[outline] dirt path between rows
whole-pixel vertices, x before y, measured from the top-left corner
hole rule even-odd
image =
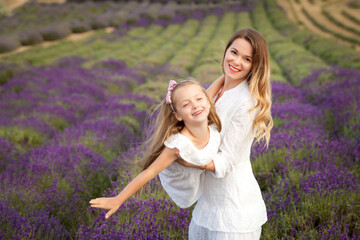
[[[334,23],[329,20],[326,16],[322,14],[322,10],[324,6],[320,4],[312,4],[307,0],[300,0],[302,7],[319,23],[329,29],[335,32],[342,34],[342,35],[354,38],[358,38],[360,37],[356,34],[351,32],[343,28],[338,26]],[[316,3],[318,2],[317,0]]]
[[[278,4],[284,9],[287,16],[287,17],[301,28],[305,27],[311,31],[317,34],[327,37],[332,37],[334,36],[330,34],[322,31],[312,24],[310,20],[303,14],[302,15],[301,6],[296,4],[291,0],[277,0]],[[296,21],[300,21],[302,24],[299,25],[299,22]]]
[[[1,1],[7,11],[11,11],[10,12],[17,8],[22,6],[24,4],[30,0],[3,0]],[[67,1],[65,0],[36,0],[36,2],[41,3],[63,3]]]
[[[359,36],[354,33],[350,33],[346,30],[337,26],[333,23],[328,20],[322,13],[322,7],[324,7],[322,1],[317,0],[314,4],[309,3],[308,0],[301,0],[299,5],[295,0],[278,0],[277,2],[284,10],[288,18],[296,24],[301,28],[306,28],[314,33],[328,38],[332,38],[345,45],[354,46],[354,44],[348,42],[344,40],[340,39],[329,33],[323,31],[313,24],[305,15],[302,11],[302,7],[317,21],[322,24],[326,27],[332,30],[347,36],[355,38],[359,38]],[[333,6],[337,7],[340,14],[342,9],[346,9],[349,13],[354,13],[354,11],[348,11],[349,8],[347,8],[346,3],[343,3],[339,0],[334,0],[326,4],[329,8]],[[355,44],[355,49],[360,51],[360,46]]]
[[[48,41],[40,43],[40,44],[28,46],[22,46],[18,48],[13,51],[0,54],[0,58],[19,53],[27,50],[32,48],[36,46],[47,47],[58,44],[61,41],[65,41],[63,40],[70,41],[79,41],[84,39],[92,35],[97,31],[94,30],[93,30],[83,33],[72,34],[70,35],[66,38],[60,40],[52,41]],[[104,30],[108,33],[110,33],[114,31],[114,27],[109,27]]]
[[[343,10],[345,10],[351,14],[354,11],[357,11],[355,10],[354,9],[351,13],[349,10],[351,9],[347,8],[346,3],[342,2],[336,2],[327,5],[323,8],[327,11],[330,12],[333,17],[344,24],[345,25],[360,31],[360,25],[358,24],[357,24],[344,16],[341,12]],[[357,13],[354,13],[353,16],[360,16],[360,10],[358,10]],[[359,35],[356,36],[359,37]]]

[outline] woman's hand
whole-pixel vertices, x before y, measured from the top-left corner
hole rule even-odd
[[[104,198],[99,198],[93,199],[89,202],[93,208],[110,209],[105,216],[106,220],[108,218],[114,213],[118,210],[121,205],[121,204],[117,198],[115,197],[106,198],[102,197]]]

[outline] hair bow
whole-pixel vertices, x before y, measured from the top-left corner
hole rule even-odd
[[[172,105],[171,96],[172,92],[174,88],[177,84],[176,81],[172,80],[169,81],[168,91],[166,97],[166,103]]]

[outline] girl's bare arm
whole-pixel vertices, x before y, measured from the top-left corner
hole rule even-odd
[[[118,210],[122,203],[124,202],[148,182],[159,174],[163,170],[167,167],[174,161],[177,159],[176,155],[177,149],[172,149],[165,147],[163,151],[159,156],[147,169],[143,171],[132,180],[116,197],[102,198],[98,198],[90,200],[91,207],[105,209],[109,209],[109,210],[104,218],[108,218],[114,213]]]
[[[224,83],[224,75],[222,75],[217,79],[210,85],[206,91],[207,94],[212,101],[213,98],[219,91],[223,85]]]
[[[202,166],[192,164],[180,158],[179,158],[175,161],[178,163],[186,167],[190,167],[197,168],[202,170],[206,170],[210,171],[215,172],[215,166],[213,161],[212,161],[205,165],[200,165]]]

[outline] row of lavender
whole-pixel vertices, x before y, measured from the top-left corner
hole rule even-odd
[[[295,43],[274,28],[268,18],[272,11],[266,12],[263,6],[260,2],[251,14],[254,24],[265,36],[270,46],[270,52],[279,64],[284,75],[295,85],[291,91],[273,85],[274,95],[273,113],[275,117],[276,126],[272,140],[276,146],[275,150],[261,156],[255,162],[256,166],[260,158],[258,169],[267,171],[260,175],[260,180],[273,183],[272,190],[265,193],[265,198],[269,208],[268,214],[271,218],[265,230],[265,239],[285,238],[290,239],[358,239],[360,227],[359,210],[359,179],[360,173],[359,162],[360,158],[359,151],[360,147],[356,136],[360,135],[359,128],[359,101],[356,97],[359,87],[360,75],[356,70],[346,69],[327,65],[332,62],[318,57],[301,45]],[[268,163],[269,159],[273,159],[273,163]],[[360,55],[353,53],[353,58]]]
[[[121,119],[132,118],[132,125],[143,122],[144,112],[134,113],[139,109],[147,108],[146,98],[117,93],[115,97],[97,80],[101,75],[103,80],[114,82],[108,67],[94,71],[62,66],[62,68],[38,69],[17,76],[5,86],[7,103],[2,98],[2,106],[6,106],[19,131],[30,128],[42,135],[45,143],[22,155],[13,145],[20,144],[24,149],[38,142],[23,140],[35,135],[29,133],[19,142],[12,140],[13,144],[1,137],[2,183],[1,209],[3,218],[1,224],[2,237],[7,239],[26,238],[33,239],[45,237],[49,239],[67,238],[75,232],[78,239],[101,238],[127,238],[131,236],[140,239],[172,239],[186,236],[191,210],[178,209],[166,198],[157,182],[152,183],[151,193],[161,199],[131,200],[123,205],[118,213],[109,221],[104,221],[104,212],[87,210],[87,199],[100,194],[109,186],[108,195],[114,195],[131,177],[125,159],[132,160],[141,154],[141,148],[133,148],[125,154],[128,142],[136,143],[138,134],[129,133],[131,126],[128,119],[123,123]],[[350,107],[349,102],[359,105],[359,101],[355,96],[359,89],[360,73],[338,68],[332,71],[324,70],[315,72],[303,80],[300,88],[284,83],[273,83],[274,102],[273,113],[276,125],[273,134],[269,151],[264,152],[258,147],[254,152],[254,168],[263,191],[268,209],[269,222],[264,229],[264,239],[271,239],[285,237],[292,238],[341,239],[355,239],[360,236],[357,204],[359,197],[358,160],[360,156],[358,142],[330,137],[323,124],[324,115],[335,111],[338,115],[329,117],[339,125],[345,116],[355,118],[359,116]],[[58,119],[77,114],[66,119],[71,126],[62,131],[52,124],[51,117]],[[44,121],[23,117],[42,109],[40,116],[47,113],[48,125]],[[123,71],[111,74],[131,76],[122,63],[112,61],[102,65],[122,67]],[[318,81],[321,74],[333,77],[325,83]],[[30,101],[33,106],[21,106],[14,100]],[[38,91],[38,100],[28,97]],[[145,128],[137,125],[133,131]],[[325,104],[330,100],[339,104]],[[40,80],[44,88],[39,91]],[[67,107],[62,106],[65,102],[71,103]],[[132,81],[140,81],[133,75]],[[138,107],[128,103],[134,101]],[[124,149],[122,154],[116,149]],[[46,102],[46,106],[42,106],[41,102]],[[60,77],[62,85],[58,85]]]
[[[217,9],[228,10],[233,9],[234,5],[230,3],[222,4],[213,4],[209,6],[203,4],[192,6],[170,2],[166,4],[152,4],[145,2],[140,3],[134,2],[127,3],[106,1],[108,2],[88,2],[80,4],[74,3],[67,3],[60,5],[47,5],[35,3],[29,3],[18,10],[11,16],[0,19],[2,36],[0,38],[0,53],[13,51],[21,45],[25,46],[38,44],[44,41],[52,41],[62,39],[68,36],[72,33],[81,33],[102,28],[141,24],[143,21],[159,24],[169,24],[173,19],[177,19],[180,16],[187,18],[192,16],[196,11],[200,11],[206,14]]]
[[[172,20],[169,26],[165,25],[153,24],[149,21],[145,21],[138,25],[133,27],[128,26],[117,27],[113,33],[100,32],[87,39],[75,42],[69,41],[63,41],[48,47],[37,46],[26,51],[3,57],[0,66],[1,71],[0,78],[0,84],[7,82],[13,74],[22,69],[34,65],[38,66],[50,64],[54,64],[59,57],[64,57],[76,55],[86,59],[86,66],[91,67],[94,62],[111,58],[126,61],[127,65],[142,64],[150,64],[161,65],[169,63],[176,72],[181,72],[184,76],[193,71],[196,77],[205,78],[209,73],[209,67],[213,68],[212,72],[219,73],[218,59],[222,50],[224,39],[232,34],[236,26],[241,27],[237,22],[242,23],[242,13],[236,14],[236,10],[247,9],[240,6],[224,14],[223,10],[219,9],[206,16],[202,11],[196,11],[189,20],[180,16]],[[213,37],[203,50],[202,44],[204,40],[210,39],[211,34]],[[202,61],[195,65],[194,64],[200,56]],[[204,50],[204,56],[199,55]],[[242,26],[249,26],[245,24]]]
[[[127,172],[126,151],[142,141],[142,132],[146,111],[153,102],[150,98],[131,93],[133,86],[144,83],[145,77],[140,72],[127,68],[125,63],[111,61],[101,62],[92,70],[85,69],[80,66],[82,59],[73,57],[72,59],[63,59],[61,67],[46,67],[29,69],[14,76],[10,82],[4,85],[1,96],[0,152],[1,166],[1,210],[0,239],[67,239],[77,231],[79,223],[91,223],[92,219],[87,212],[88,200],[95,196],[101,195],[104,190],[111,186],[111,182],[126,177],[122,174]]]
[[[18,74],[2,88],[7,95],[1,100],[1,109],[5,109],[1,131],[3,151],[0,155],[2,183],[1,210],[7,218],[0,224],[1,236],[5,238],[68,238],[75,235],[80,239],[97,238],[176,239],[185,237],[192,209],[182,210],[177,208],[166,198],[157,181],[152,183],[149,190],[155,199],[145,193],[143,201],[132,199],[125,204],[117,215],[108,222],[103,221],[103,212],[86,210],[88,198],[101,194],[103,189],[109,188],[104,195],[115,195],[134,174],[126,170],[128,166],[124,159],[135,160],[141,155],[141,149],[124,144],[123,139],[133,143],[139,141],[137,137],[144,129],[143,120],[149,99],[144,98],[140,100],[123,92],[136,91],[147,84],[150,90],[152,84],[144,83],[144,77],[158,74],[162,77],[174,75],[161,68],[148,68],[136,69],[127,67],[123,62],[115,61],[100,62],[91,70],[80,67],[82,59],[73,58],[71,63],[64,60],[56,67],[38,68]],[[359,154],[356,140],[359,130],[357,109],[360,104],[355,97],[359,87],[359,76],[358,72],[342,69],[322,70],[312,73],[308,66],[302,66],[308,78],[301,81],[291,70],[299,71],[295,61],[281,60],[282,55],[274,55],[285,74],[293,77],[301,86],[295,87],[288,84],[273,83],[274,99],[273,112],[276,124],[269,152],[263,152],[258,149],[254,150],[254,169],[263,190],[268,207],[269,223],[265,226],[263,234],[265,239],[287,238],[354,239],[359,236],[359,210],[356,204],[359,200]],[[193,49],[200,46],[201,55],[211,52],[212,42],[205,38],[222,33],[209,29],[186,43]],[[191,60],[194,66],[207,60],[197,53]],[[253,23],[262,25],[257,10],[252,12]],[[271,46],[276,40],[276,36],[269,36]],[[314,64],[320,64],[316,58],[307,58]],[[289,44],[287,48],[299,50],[298,46]],[[345,126],[332,132],[332,126]],[[212,70],[204,64],[203,70]],[[185,61],[178,58],[177,65]],[[331,100],[338,104],[326,104]],[[190,66],[189,70],[195,72],[195,68]],[[242,15],[241,23],[247,18]],[[38,86],[44,86],[40,92]]]

